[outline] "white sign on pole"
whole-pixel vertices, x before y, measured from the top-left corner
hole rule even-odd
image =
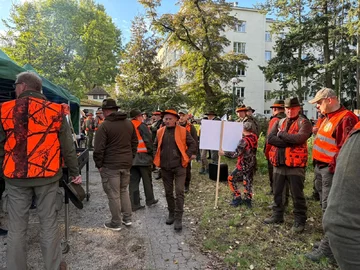
[[[207,120],[202,120],[201,123],[200,146],[200,149],[215,150],[219,150],[220,148],[221,121]],[[243,127],[243,123],[239,122],[229,122],[225,121],[224,124],[223,134],[222,151],[235,151],[236,148],[239,142],[242,138]]]

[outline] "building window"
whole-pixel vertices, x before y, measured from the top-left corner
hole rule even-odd
[[[265,34],[265,41],[267,42],[271,42],[272,40],[271,33],[268,31],[266,31]]]
[[[246,23],[245,21],[241,21],[240,23],[235,25],[235,31],[238,32],[245,33],[246,31]]]
[[[239,76],[246,76],[245,68],[241,68],[237,66],[236,69],[236,74]]]
[[[264,110],[264,114],[267,115],[271,114],[271,111],[269,110]]]
[[[93,99],[98,99],[98,95],[93,95]]]
[[[236,91],[235,92],[237,97],[242,98],[244,98],[245,91],[245,87],[236,87]]]
[[[265,59],[266,61],[270,61],[271,59],[271,51],[265,51]]]
[[[240,42],[234,42],[233,49],[234,52],[237,53],[245,54],[245,51],[246,43]]]
[[[271,100],[271,90],[264,90],[264,99],[265,101],[270,100]]]

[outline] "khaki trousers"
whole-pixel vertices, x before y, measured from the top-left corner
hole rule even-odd
[[[63,196],[59,189],[59,183],[55,182],[47,185],[35,187],[18,187],[7,184],[5,203],[9,216],[7,248],[7,269],[12,270],[27,270],[26,236],[29,218],[29,210],[31,205],[33,193],[36,195],[37,207],[37,211],[40,221],[40,244],[45,265],[45,270],[58,270],[62,258],[61,241],[61,237],[57,219],[59,210],[61,209]]]
[[[114,225],[120,226],[122,221],[121,217],[121,213],[123,213],[123,219],[127,221],[131,220],[132,211],[128,188],[130,181],[130,169],[120,169],[114,170],[103,167],[101,173],[102,182],[103,188],[108,197],[109,203],[109,208],[112,216],[111,223]]]

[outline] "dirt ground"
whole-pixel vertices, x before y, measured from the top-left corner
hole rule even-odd
[[[190,247],[187,243],[191,240],[194,229],[185,227],[191,221],[185,221],[183,232],[176,235],[172,227],[164,225],[167,212],[165,200],[161,181],[154,181],[155,196],[161,200],[153,209],[149,208],[135,212],[133,216],[133,225],[129,227],[124,226],[120,232],[114,232],[104,228],[103,224],[110,219],[110,214],[105,193],[103,191],[99,174],[95,168],[90,154],[90,201],[84,201],[84,208],[80,210],[70,203],[70,234],[69,239],[70,249],[68,253],[63,255],[64,260],[68,263],[70,269],[82,270],[117,269],[211,269],[206,266],[207,260],[194,247]],[[44,269],[39,242],[39,227],[36,210],[30,210],[31,212],[27,238],[28,260],[29,269]],[[6,269],[6,237],[0,237],[0,269]],[[59,217],[62,234],[64,237],[64,206]],[[2,211],[0,218],[4,227],[6,228],[6,216]],[[83,169],[83,180],[85,183],[85,173]],[[171,245],[163,242],[171,242]],[[169,246],[167,250],[163,247]]]

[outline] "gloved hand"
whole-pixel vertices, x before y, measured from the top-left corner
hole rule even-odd
[[[71,182],[75,184],[81,184],[82,183],[82,179],[81,175],[79,175],[75,177],[71,177]]]

